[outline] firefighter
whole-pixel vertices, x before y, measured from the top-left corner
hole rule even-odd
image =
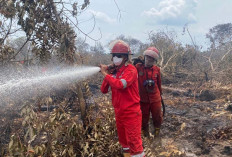
[[[111,51],[113,64],[110,66],[115,68],[110,73],[109,66],[100,64],[101,72],[104,78],[101,88],[102,93],[107,93],[110,89],[112,92],[112,103],[114,108],[115,114],[116,124],[119,141],[122,147],[124,157],[134,156],[139,157],[144,157],[145,155],[143,151],[142,141],[141,136],[141,131],[142,115],[140,107],[140,100],[138,88],[138,76],[136,68],[131,64],[128,63],[131,52],[128,44],[120,40],[118,40],[111,43]]]
[[[154,132],[154,136],[156,137],[159,135],[163,117],[162,118],[161,107],[161,96],[162,92],[161,85],[161,78],[160,69],[159,67],[155,65],[156,64],[159,57],[159,53],[157,49],[154,47],[149,47],[148,49],[144,51],[143,56],[144,54],[144,60],[140,57],[134,59],[134,63],[133,63],[137,69],[138,73],[139,88],[139,92],[141,100],[140,101],[142,113],[142,129],[144,136],[148,136],[150,135],[149,130],[149,122],[150,114],[151,112],[154,127],[155,131]]]

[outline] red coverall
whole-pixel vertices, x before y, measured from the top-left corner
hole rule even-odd
[[[160,93],[162,93],[161,85],[161,81],[160,68],[154,65],[152,67],[148,68],[147,68],[142,64],[138,63],[140,64],[136,64],[136,67],[138,72],[139,78],[138,76],[139,86],[139,92],[141,100],[140,99],[142,114],[142,129],[146,131],[149,129],[149,128],[148,122],[149,124],[150,111],[152,114],[153,124],[155,128],[160,128],[162,121],[161,104],[161,97]],[[156,81],[155,82],[154,90],[152,90],[148,91],[144,85],[144,81],[149,79],[152,80]]]
[[[129,149],[131,155],[139,154],[143,153],[142,141],[141,136],[141,128],[142,116],[140,106],[140,99],[138,89],[138,76],[136,68],[132,64],[122,66],[119,70],[118,69],[116,74],[110,74],[106,75],[103,81],[101,88],[102,93],[107,93],[110,86],[111,87],[112,95],[112,102],[114,109],[115,113],[116,123],[119,140],[119,142],[122,146],[124,150]]]

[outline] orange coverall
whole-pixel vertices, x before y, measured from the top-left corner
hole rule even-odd
[[[103,81],[101,88],[102,93],[107,93],[110,86],[112,93],[112,103],[114,108],[116,121],[117,131],[119,139],[119,142],[122,146],[124,150],[129,150],[131,155],[134,155],[143,153],[142,141],[141,136],[141,130],[142,116],[140,106],[140,100],[138,88],[138,76],[136,68],[133,65],[129,64],[128,65],[124,65],[118,70],[115,75],[111,74],[106,75]]]
[[[162,119],[163,119],[161,111],[161,95],[160,95],[162,92],[161,85],[161,81],[160,68],[154,65],[152,67],[148,68],[143,65],[144,64],[138,63],[136,66],[138,73],[139,88],[139,92],[141,100],[140,99],[142,114],[142,128],[143,130],[147,130],[149,126],[148,126],[150,114],[151,111],[153,122],[153,124],[155,128],[160,128],[160,127],[162,123]],[[155,84],[153,90],[152,88],[150,89],[144,86],[144,81],[146,80],[154,80]]]

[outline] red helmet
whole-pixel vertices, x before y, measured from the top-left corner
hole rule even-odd
[[[128,44],[121,40],[115,40],[117,41],[113,41],[110,45],[112,55],[113,54],[131,54],[131,52],[130,48]]]
[[[158,59],[159,58],[159,54],[158,50],[154,47],[150,47],[146,49],[143,54],[151,57],[155,59]]]

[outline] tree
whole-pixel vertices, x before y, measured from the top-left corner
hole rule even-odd
[[[90,54],[92,57],[90,59],[90,63],[94,64],[92,65],[106,64],[110,64],[111,58],[111,54],[107,53],[105,53],[105,50],[103,46],[100,42],[96,42],[95,46],[91,47],[91,51]]]
[[[226,23],[228,24],[221,24],[217,25],[210,29],[206,36],[209,40],[211,44],[210,49],[206,52],[204,56],[208,61],[210,65],[210,70],[213,71],[220,70],[219,66],[226,68],[224,67],[229,65],[227,61],[226,62],[226,58],[231,57],[232,45],[232,24],[230,23]]]
[[[210,29],[208,33],[206,34],[206,38],[208,38],[210,40],[211,44],[211,48],[215,48],[217,47],[225,44],[232,41],[232,23],[227,23],[225,24],[219,24]]]
[[[39,60],[41,64],[45,64],[49,63],[49,60],[55,56],[57,56],[59,62],[66,64],[71,65],[75,64],[75,56],[76,48],[75,41],[77,36],[74,30],[74,28],[88,37],[88,34],[84,33],[78,26],[78,21],[77,16],[90,4],[89,0],[84,0],[83,4],[79,5],[76,0],[76,2],[69,1],[63,0],[36,0],[38,1],[30,0],[0,0],[0,27],[3,28],[0,32],[0,61],[3,65],[11,63],[22,51],[25,46],[30,42],[32,46],[32,51]],[[21,47],[16,49],[15,50],[8,45],[6,45],[6,40],[17,31],[21,30],[25,35],[25,42],[20,43]],[[16,28],[11,27],[14,23],[18,23],[17,24]],[[79,92],[80,87],[79,85],[75,85],[77,86]],[[82,92],[77,95],[81,97]]]
[[[105,51],[103,46],[100,42],[96,42],[95,46],[94,46],[90,48],[91,50],[91,52],[101,55],[102,53],[103,55]]]
[[[81,32],[77,25],[78,22],[76,16],[81,13],[81,11],[87,7],[89,3],[89,0],[85,0],[82,5],[78,5],[78,3],[73,3],[62,0],[58,1],[54,0],[40,0],[36,1],[28,0],[2,0],[0,3],[0,13],[3,20],[1,20],[0,25],[1,26],[2,21],[10,20],[9,25],[12,26],[12,22],[15,18],[19,27],[26,35],[26,40],[22,47],[27,43],[31,42],[33,46],[32,52],[38,56],[42,63],[46,63],[54,52],[59,58],[61,62],[71,63],[75,61],[73,60],[75,52],[75,41],[76,35],[73,28],[77,28]],[[3,44],[8,35],[12,33],[11,29],[6,30],[1,33],[1,44]],[[19,50],[12,55],[7,58],[6,62],[8,62],[21,52]],[[71,8],[73,9],[66,9]]]
[[[79,37],[80,38],[77,38],[75,43],[77,52],[83,53],[91,51],[90,50],[90,45],[88,43],[87,44],[85,40]]]
[[[177,67],[177,63],[176,60],[177,56],[184,52],[181,44],[175,41],[175,32],[171,31],[173,32],[167,31],[168,32],[163,31],[153,32],[151,31],[149,34],[150,46],[155,46],[159,51],[160,56],[160,60],[159,64],[162,70],[165,71],[168,67],[172,69],[173,67]]]
[[[9,41],[10,48],[11,47],[16,51],[14,52],[20,51],[18,55],[15,58],[16,61],[21,61],[31,59],[33,58],[33,56],[31,52],[31,47],[30,42],[27,42],[24,46],[24,44],[26,40],[26,38],[24,37],[20,37],[15,39],[11,41]]]
[[[96,65],[94,66],[101,64],[99,63],[109,64],[111,55],[105,53],[105,50],[103,46],[100,42],[96,42],[94,46],[91,46],[87,43],[86,43],[84,39],[78,38],[77,42],[76,40],[76,45],[78,53],[76,53],[76,56],[80,58],[83,65],[84,64],[91,65]]]

